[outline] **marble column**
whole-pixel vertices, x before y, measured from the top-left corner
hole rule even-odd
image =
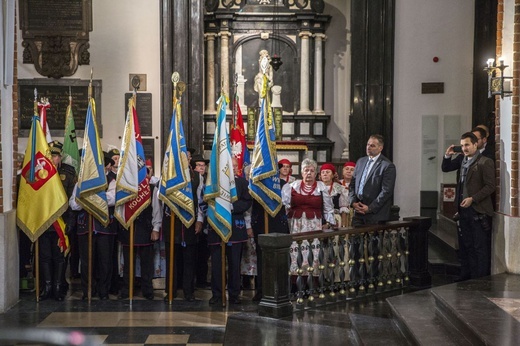
[[[205,113],[212,114],[216,113],[215,98],[216,93],[215,84],[215,41],[216,33],[207,33],[203,36],[205,36],[207,48],[206,71],[206,96]]]
[[[221,73],[221,80],[219,86],[219,90],[222,89],[225,94],[229,96],[229,67],[230,63],[229,58],[229,38],[231,37],[231,33],[228,31],[222,31],[218,34],[221,42],[221,59],[220,63]]]
[[[311,111],[309,107],[309,99],[310,77],[309,75],[310,71],[310,61],[309,57],[310,49],[310,44],[309,39],[312,34],[308,31],[303,31],[298,35],[301,39],[301,52],[300,67],[301,65],[300,74],[300,109],[297,114],[311,114]]]
[[[317,33],[314,35],[315,41],[315,49],[314,53],[315,57],[314,62],[314,107],[313,114],[324,115],[325,113],[323,109],[323,47],[323,43],[326,39],[326,35],[321,33]]]

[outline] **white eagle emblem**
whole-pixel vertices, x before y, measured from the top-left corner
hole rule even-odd
[[[232,155],[236,157],[240,157],[242,153],[242,143],[240,142],[233,142],[231,145],[231,149]]]

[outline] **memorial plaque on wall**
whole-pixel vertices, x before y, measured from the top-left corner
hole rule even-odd
[[[54,32],[58,29],[62,33],[66,33],[70,35],[74,35],[78,33],[91,31],[91,1],[81,0],[21,0],[22,17],[21,25],[26,34],[35,34],[50,33]]]
[[[153,136],[152,119],[152,93],[137,93],[136,107],[138,120],[141,132],[141,136]],[[129,99],[133,96],[133,93],[125,93],[125,119],[128,112],[128,103]]]
[[[90,63],[89,43],[89,33],[92,29],[92,0],[19,0],[20,12],[20,25],[24,49],[21,55],[23,63],[33,64],[37,72],[44,76],[58,79],[64,76],[71,76],[75,74],[79,65],[86,65]]]
[[[49,128],[53,137],[63,137],[64,133],[66,116],[66,111],[69,104],[69,89],[72,96],[72,109],[76,130],[77,137],[83,137],[87,109],[88,107],[88,80],[70,79],[53,80],[49,79],[18,79],[19,130],[19,137],[27,137],[30,131],[32,118],[34,114],[34,93],[36,88],[39,101],[43,97],[47,98],[51,106],[47,111],[47,119]],[[96,120],[100,137],[102,137],[103,131],[101,112],[101,102],[102,80],[94,80],[92,83],[92,92],[96,105]]]
[[[144,152],[145,154],[145,158],[148,159],[152,160],[153,163],[154,161],[154,147],[155,139],[153,138],[143,138],[142,140]]]

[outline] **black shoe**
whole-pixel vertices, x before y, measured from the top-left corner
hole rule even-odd
[[[195,297],[192,295],[186,295],[185,298],[185,300],[189,302],[193,302],[196,301]]]
[[[241,304],[241,301],[236,297],[234,298],[230,298],[229,301],[230,304],[233,304],[238,305],[236,304]]]
[[[260,301],[262,298],[262,292],[258,292],[253,296],[252,301],[255,302],[260,302]]]
[[[152,293],[147,294],[143,295],[145,299],[150,300],[154,300],[154,294]]]
[[[129,297],[129,295],[127,294],[121,293],[118,297],[118,299],[122,300],[130,298]]]
[[[109,296],[107,295],[100,295],[99,298],[101,300],[108,300],[109,298]]]
[[[213,296],[209,301],[209,305],[213,305],[218,303],[221,302],[221,298],[216,296]]]

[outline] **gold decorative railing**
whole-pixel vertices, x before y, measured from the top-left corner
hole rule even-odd
[[[343,298],[347,299],[389,290],[402,288],[408,284],[408,259],[409,251],[408,232],[411,222],[403,222],[394,224],[364,228],[347,228],[325,233],[320,231],[297,234],[292,237],[297,244],[297,262],[298,268],[291,278],[292,298],[296,298],[297,305],[305,304],[305,300],[312,303],[317,299],[339,300]],[[304,260],[304,252],[308,253],[306,262]],[[303,263],[315,263],[305,267]],[[306,251],[309,247],[313,251]]]
[[[291,235],[271,234],[260,236],[260,245],[264,251],[263,272],[263,297],[259,307],[259,314],[278,318],[287,314],[289,310],[311,308],[318,305],[343,301],[403,288],[410,286],[424,287],[431,285],[431,278],[427,268],[427,256],[428,230],[431,225],[431,218],[413,217],[400,221],[390,222],[385,224],[356,228],[344,228],[329,232],[317,231]],[[289,246],[297,252],[293,254],[292,267],[289,251]],[[283,267],[292,269],[283,271]]]

